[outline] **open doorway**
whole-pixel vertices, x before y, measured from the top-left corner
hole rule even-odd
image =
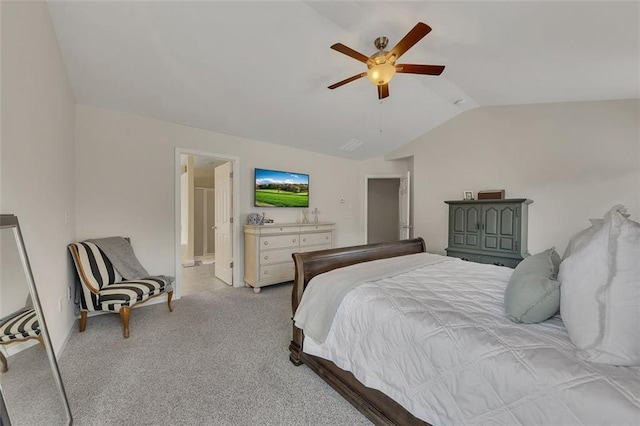
[[[410,238],[411,234],[410,217],[410,172],[405,176],[365,176],[365,243],[369,244],[374,243],[395,241]]]
[[[237,285],[238,280],[234,272],[233,261],[237,256],[238,247],[234,223],[237,223],[237,190],[238,182],[233,178],[234,172],[238,167],[238,159],[230,157],[177,148],[176,154],[176,293],[178,297]]]

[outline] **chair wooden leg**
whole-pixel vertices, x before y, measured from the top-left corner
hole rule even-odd
[[[87,311],[81,311],[80,315],[81,315],[79,327],[79,331],[82,332],[84,332],[86,328],[87,318]]]
[[[170,311],[170,312],[174,312],[173,311],[172,303],[173,291],[171,291],[167,293],[168,297],[168,307]]]
[[[40,334],[37,338],[38,341],[43,348],[44,346],[44,342],[42,334]]]
[[[122,307],[119,312],[120,315],[123,323],[124,333],[124,338],[128,338],[129,336],[129,321],[131,308],[129,307]]]
[[[0,373],[4,373],[8,371],[8,366],[7,361],[1,351],[0,354]]]

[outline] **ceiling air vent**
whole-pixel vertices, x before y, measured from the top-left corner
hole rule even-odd
[[[355,139],[351,139],[353,140],[348,141],[338,148],[343,151],[349,152],[353,152],[354,151],[364,144],[364,142],[360,140]]]

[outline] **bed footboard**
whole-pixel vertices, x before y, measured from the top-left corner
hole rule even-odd
[[[294,253],[293,257],[295,265],[295,279],[292,294],[292,311],[294,316],[307,284],[314,276],[335,269],[363,262],[424,252],[426,251],[426,245],[422,237],[394,242],[355,246],[303,253]],[[295,365],[301,365],[302,361],[300,355],[302,351],[303,339],[303,332],[293,325],[293,339],[289,347],[290,351],[290,360]]]
[[[341,369],[331,362],[318,357],[312,356],[303,352],[303,331],[293,325],[293,339],[289,347],[291,361],[295,366],[305,364],[376,425],[430,426],[429,424],[415,417],[396,402],[380,391],[364,386],[349,372]],[[295,313],[307,285],[314,276],[338,268],[368,261],[425,252],[427,246],[422,238],[401,241],[340,248],[313,252],[293,254],[296,270],[294,285],[292,293],[292,312]]]

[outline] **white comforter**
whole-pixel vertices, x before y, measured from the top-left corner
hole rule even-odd
[[[531,325],[513,323],[504,316],[503,295],[512,269],[455,260],[429,266],[390,278],[362,284],[347,294],[338,310],[326,341],[319,345],[307,337],[304,342],[304,352],[330,360],[340,367],[351,372],[365,385],[382,391],[419,418],[436,425],[469,424],[535,424],[640,424],[640,368],[592,364],[579,360],[560,318],[556,317],[544,323]]]

